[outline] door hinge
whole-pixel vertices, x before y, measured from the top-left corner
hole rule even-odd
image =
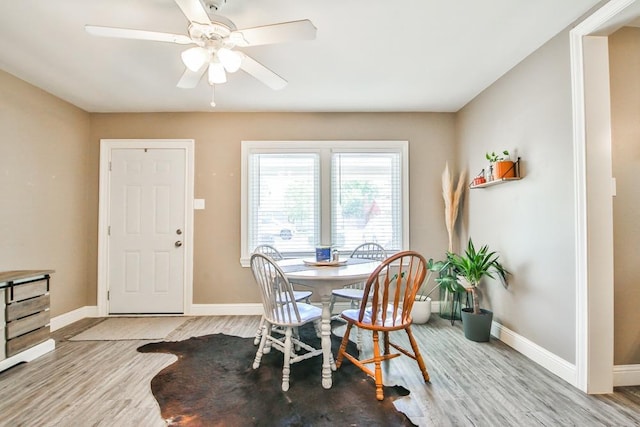
[[[108,170],[111,171],[112,171],[112,163],[113,162],[109,161],[109,166]]]
[[[110,291],[107,291],[107,300],[110,300]]]
[[[111,226],[108,226],[107,233],[108,236],[112,235],[111,234]]]

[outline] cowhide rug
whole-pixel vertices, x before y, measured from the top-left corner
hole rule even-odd
[[[221,334],[214,334],[176,342],[163,342],[147,344],[137,349],[143,353],[168,353],[177,355],[178,361],[164,369],[151,380],[151,389],[160,406],[163,418],[172,426],[389,426],[413,426],[410,420],[391,403],[397,398],[410,393],[400,386],[384,387],[385,400],[376,401],[374,381],[347,360],[342,367],[333,373],[333,386],[328,391],[321,386],[321,357],[316,357],[293,364],[291,368],[290,389],[285,393],[281,389],[283,354],[274,349],[263,357],[260,367],[254,371],[252,365],[257,347],[253,345],[253,338],[243,338]],[[318,347],[320,343],[311,324],[300,329],[304,341]],[[332,346],[335,355],[341,339],[332,335]],[[355,345],[350,343],[350,352],[355,355]]]

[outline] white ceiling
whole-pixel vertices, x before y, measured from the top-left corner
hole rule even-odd
[[[231,19],[239,29],[286,21],[310,19],[317,28],[317,40],[254,47],[241,49],[286,79],[289,85],[280,91],[273,91],[242,71],[230,75],[227,84],[216,86],[217,111],[304,111],[308,112],[431,111],[453,112],[458,110],[507,71],[595,5],[600,0],[326,0],[322,1],[300,0],[228,0],[218,13]],[[211,94],[205,77],[195,89],[178,89],[176,84],[183,71],[180,55],[185,46],[156,42],[96,37],[84,32],[84,25],[89,24],[186,34],[188,21],[173,0],[1,0],[0,5],[0,68],[89,112],[213,111],[209,105]]]

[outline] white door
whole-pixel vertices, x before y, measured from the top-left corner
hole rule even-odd
[[[131,149],[111,149],[108,239],[108,294],[110,314],[135,313],[183,313],[184,289],[184,250],[183,241],[185,229],[185,150],[165,148]]]

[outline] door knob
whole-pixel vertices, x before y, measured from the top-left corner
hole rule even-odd
[[[180,241],[176,241],[175,243],[175,247],[180,247],[182,246],[182,242]]]
[[[177,235],[181,235],[182,234],[182,230],[181,229],[177,229],[176,232]]]

